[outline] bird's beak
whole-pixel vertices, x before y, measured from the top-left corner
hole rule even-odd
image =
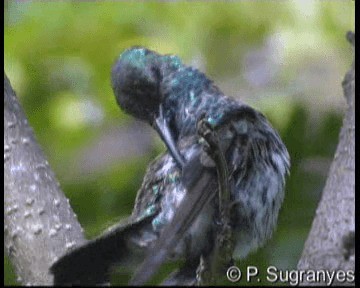
[[[159,113],[152,124],[152,125],[157,132],[160,136],[162,140],[165,144],[168,150],[168,151],[175,161],[180,169],[184,168],[185,162],[185,161],[183,157],[180,153],[177,147],[173,137],[167,121],[164,116],[163,111],[162,105],[160,105],[159,109]]]

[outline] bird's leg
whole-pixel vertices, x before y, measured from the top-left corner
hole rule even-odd
[[[233,238],[230,220],[231,202],[231,189],[229,179],[229,173],[225,157],[220,145],[218,134],[207,120],[204,114],[199,120],[197,124],[197,129],[198,133],[205,141],[204,150],[212,159],[214,161],[217,173],[219,188],[219,194],[218,201],[219,205],[218,218],[216,219],[217,225],[216,238],[214,248],[209,257],[202,258],[202,268],[199,267],[198,280],[201,285],[205,281],[201,281],[201,273],[206,275],[205,271],[209,268],[213,277],[205,277],[207,279],[212,279],[213,282],[219,279],[215,274],[226,275],[226,270],[232,261],[232,255],[234,247],[234,243]]]

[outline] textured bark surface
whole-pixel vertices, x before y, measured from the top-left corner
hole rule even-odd
[[[300,260],[298,264],[298,270],[320,270],[337,271],[342,270],[346,272],[351,270],[355,272],[355,62],[353,62],[352,67],[347,73],[342,84],[347,104],[347,108],[339,138],[337,149],[331,166],[322,197],[316,212],[316,216],[314,220]],[[350,32],[346,36],[355,49],[355,35]],[[335,277],[334,284],[351,284],[342,281],[340,276],[339,282]],[[303,284],[310,284],[312,283],[304,281]],[[318,282],[313,284],[322,284]]]
[[[24,113],[19,104],[8,78],[4,74],[4,235],[5,250],[14,266],[20,283],[28,285],[52,285],[52,276],[48,270],[51,264],[59,257],[71,248],[81,244],[85,241],[82,229],[66,198],[60,188],[58,182],[33,134]]]

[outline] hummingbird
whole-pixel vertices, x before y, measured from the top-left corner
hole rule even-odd
[[[201,256],[211,253],[218,230],[216,222],[219,209],[219,202],[216,196],[218,187],[216,165],[205,148],[206,142],[199,132],[199,123],[205,123],[218,137],[219,150],[223,155],[227,166],[231,205],[230,224],[234,239],[233,259],[244,259],[251,252],[264,245],[273,233],[284,196],[285,179],[290,170],[290,158],[287,150],[279,135],[263,114],[239,100],[226,96],[205,74],[190,66],[185,65],[179,57],[174,55],[163,55],[143,47],[136,46],[125,50],[116,61],[112,69],[112,87],[118,104],[123,111],[150,124],[157,132],[168,149],[148,166],[142,185],[137,194],[132,215],[124,222],[116,225],[99,237],[75,249],[58,260],[51,268],[55,284],[100,284],[109,281],[111,267],[118,265],[137,267],[142,264],[131,284],[144,284],[164,261],[179,259],[185,260],[184,266],[166,280],[164,284],[194,284]]]

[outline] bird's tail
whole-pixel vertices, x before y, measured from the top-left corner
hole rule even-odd
[[[136,222],[126,221],[129,223],[114,226],[111,230],[79,247],[66,254],[53,264],[49,269],[54,276],[54,285],[94,285],[105,284],[110,281],[110,268],[117,263],[121,264],[125,260],[132,256],[129,251],[128,242],[129,238],[134,237],[141,232],[142,228],[151,222],[152,216]]]

